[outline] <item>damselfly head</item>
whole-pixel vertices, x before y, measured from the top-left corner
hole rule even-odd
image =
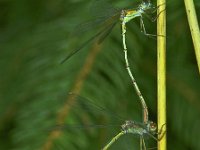
[[[149,132],[154,133],[156,132],[157,128],[157,124],[152,121],[149,121],[147,124],[147,128]]]

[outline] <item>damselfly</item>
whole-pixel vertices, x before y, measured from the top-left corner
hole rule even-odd
[[[143,121],[146,125],[148,122],[148,109],[145,101],[138,86],[129,66],[128,55],[127,56],[126,36],[126,23],[127,23],[135,18],[139,17],[140,19],[140,24],[141,30],[145,35],[150,36],[154,36],[154,35],[147,33],[144,25],[143,18],[144,16],[151,20],[151,21],[155,21],[157,17],[157,15],[154,19],[149,16],[157,12],[156,11],[158,7],[156,7],[152,4],[150,0],[142,0],[140,4],[135,8],[131,9],[117,9],[109,5],[109,15],[100,15],[100,18],[99,18],[94,21],[103,26],[98,33],[97,33],[85,42],[79,47],[70,53],[62,62],[62,63],[69,59],[72,55],[76,53],[89,43],[94,40],[97,40],[98,45],[99,44],[106,38],[117,23],[119,21],[121,22],[122,36],[122,40],[124,53],[124,57],[127,71],[128,71],[128,75],[130,76],[132,83],[139,98],[142,106],[143,112]],[[90,24],[84,24],[84,26],[89,25],[93,26],[95,24],[91,23],[88,23]],[[97,0],[97,2],[101,2],[101,0]]]
[[[121,128],[121,130],[117,135],[113,137],[111,141],[101,149],[106,150],[112,146],[122,135],[126,136],[128,134],[136,135],[140,137],[140,149],[142,149],[146,150],[146,146],[145,144],[144,137],[148,136],[148,137],[152,138],[157,141],[156,134],[157,127],[155,123],[149,120],[146,124],[141,122],[137,122],[130,119],[126,120],[122,117],[121,116],[114,113],[102,106],[96,104],[92,101],[83,97],[77,95],[72,93],[71,92],[68,96],[72,99],[73,99],[73,103],[69,101],[68,108],[76,119],[75,115],[84,117],[83,125],[77,125],[76,121],[70,124],[69,122],[66,124],[62,124],[60,123],[56,126],[50,129],[57,130],[69,129],[72,130],[77,130],[77,128],[82,129],[100,128],[104,128],[109,127],[114,128],[118,127],[118,129]],[[115,122],[109,125],[108,125],[104,123],[102,124],[96,124],[90,123],[92,117],[95,121],[99,116],[105,116],[108,120],[110,117],[110,119]],[[88,119],[84,114],[84,113],[88,113],[90,117]],[[67,119],[72,122],[70,118]]]

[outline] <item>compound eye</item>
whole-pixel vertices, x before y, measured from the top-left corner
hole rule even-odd
[[[152,122],[150,122],[150,130],[151,132],[155,132],[157,130],[157,126],[156,123]]]

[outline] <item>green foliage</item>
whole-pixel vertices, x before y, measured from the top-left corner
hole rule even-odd
[[[132,86],[124,64],[121,38],[120,23],[115,27],[111,34],[102,44],[99,52],[92,62],[92,68],[84,66],[88,57],[96,47],[91,43],[65,63],[61,65],[60,61],[65,58],[66,54],[88,39],[94,32],[84,32],[77,36],[71,34],[77,24],[89,19],[91,15],[89,11],[92,5],[92,1],[74,0],[47,0],[42,1],[36,0],[22,0],[18,1],[6,0],[0,1],[0,149],[24,150],[41,149],[48,140],[47,138],[53,131],[49,129],[56,125],[56,121],[61,110],[68,99],[66,95],[71,91],[78,91],[77,94],[90,98],[99,104],[105,106],[112,112],[125,117],[130,116],[132,120],[142,121],[141,108],[139,101]],[[167,107],[168,149],[180,149],[185,150],[190,149],[195,150],[200,149],[200,135],[198,131],[200,124],[200,93],[199,95],[200,84],[199,75],[183,1],[175,1],[169,0],[167,4]],[[145,37],[140,31],[138,19],[128,24],[127,31],[127,45],[131,68],[134,74],[148,105],[150,113],[150,119],[156,121],[156,40]],[[115,135],[119,132],[120,126],[115,131],[113,127],[104,129],[94,129],[80,130],[76,128],[69,128],[65,130],[60,130],[61,134],[58,138],[52,141],[52,149],[60,150],[63,149],[99,149]],[[103,124],[113,124],[114,118],[103,114],[98,117],[93,113],[80,110],[79,116],[72,113],[65,116],[63,123],[71,123],[80,124],[89,120],[93,125],[100,122]],[[139,148],[139,139],[131,136],[126,136],[117,142],[113,149],[122,149],[120,146]],[[145,19],[146,30],[150,33],[156,33],[156,23],[152,23]],[[132,7],[132,1],[113,1],[116,6],[127,6]],[[88,74],[85,74],[84,78],[78,78],[85,68],[89,68]],[[149,139],[148,147],[155,147],[155,142]],[[200,10],[200,2],[195,0],[196,10]],[[81,82],[80,91],[73,87],[79,82]],[[197,12],[198,16],[198,20],[200,20],[199,12]]]

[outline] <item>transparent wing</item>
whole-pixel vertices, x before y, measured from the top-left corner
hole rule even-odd
[[[89,140],[91,142],[94,140],[96,148],[94,149],[101,149],[107,141],[109,141],[112,136],[119,132],[121,128],[121,124],[124,122],[124,118],[112,112],[94,101],[78,95],[72,93],[68,94],[60,95],[56,100],[51,103],[58,103],[61,108],[57,116],[57,121],[50,126],[43,130],[50,136],[58,135],[55,141],[58,146],[68,147],[70,145],[75,143],[75,146],[79,146],[74,149],[86,149],[91,148],[90,145],[86,145],[86,148],[80,147],[77,141]],[[59,116],[63,116],[60,118],[65,118],[60,121]],[[94,139],[96,138],[101,139],[100,141]],[[66,142],[60,143],[63,139]],[[64,115],[62,114],[64,111]],[[61,133],[63,133],[61,137]]]
[[[106,21],[107,20],[112,17],[116,15],[117,13],[119,17],[121,10],[114,7],[107,1],[109,0],[94,0],[90,8],[91,8],[90,11],[91,19],[82,23],[77,25],[74,30],[71,34],[72,36],[75,35],[80,35],[86,32],[86,31],[90,31],[94,29],[95,28],[101,27]],[[118,17],[117,19],[119,19]]]
[[[69,54],[67,54],[67,56],[61,61],[61,65],[62,64],[66,61],[72,56],[78,52],[91,42],[96,39],[102,34],[104,34],[102,33],[106,31],[106,29],[103,30],[101,30],[101,31],[97,33],[89,39],[83,43],[77,48],[69,52]]]
[[[117,13],[118,13],[122,10],[120,9],[115,7],[108,1],[110,0],[94,0],[92,3],[90,11],[92,15],[93,14],[94,17],[110,17]]]
[[[113,28],[114,28],[117,23],[116,19],[114,22],[113,20],[111,25],[111,22],[108,27],[107,26],[106,31],[101,34],[101,36],[99,36],[98,40],[98,44],[101,44],[104,40],[111,32]],[[115,17],[114,15],[111,19],[110,17],[111,20],[118,18],[117,14]]]
[[[104,20],[104,24],[102,25],[104,25],[99,32],[98,32],[93,36],[83,43],[76,49],[73,49],[75,50],[69,52],[69,53],[66,57],[66,58],[61,61],[61,64],[68,60],[68,59],[82,49],[88,44],[93,41],[96,40],[98,41],[98,44],[102,43],[103,41],[109,34],[112,30],[116,24],[118,20],[117,19],[119,18],[119,14],[117,14],[112,17],[106,19],[108,20]]]
[[[71,129],[69,128],[78,129],[99,128],[103,128],[116,127],[119,129],[120,129],[120,125],[124,122],[124,118],[110,111],[104,107],[98,104],[94,103],[95,102],[84,97],[82,97],[73,93],[69,93],[67,96],[67,100],[68,100],[66,104],[64,104],[69,113],[67,120],[70,120],[58,124],[53,127],[49,128],[49,130],[56,129],[56,130],[65,129]],[[101,122],[101,118],[103,118],[110,121],[107,123]],[[77,119],[77,122],[73,120],[75,118],[76,121]]]
[[[89,31],[90,32],[96,29],[97,28],[101,27],[103,23],[104,23],[107,18],[108,17],[96,17],[94,18],[93,18],[84,22],[81,23],[77,25],[71,33],[70,35],[73,37],[74,37],[84,34]]]
[[[97,40],[99,44],[103,42],[103,40],[107,37],[114,27],[117,22],[119,21],[120,15],[120,10],[115,8],[111,5],[105,1],[100,0],[96,0],[92,6],[91,14],[93,15],[93,19],[78,25],[71,34],[71,36],[69,37],[77,36],[77,37],[82,34],[83,34],[87,31],[91,31],[95,29],[97,30],[95,31],[99,31],[90,38],[81,44],[80,46],[73,50],[68,53],[65,59],[64,59],[60,62],[63,63],[68,60],[71,56],[75,54],[82,49],[88,44],[95,40]]]

